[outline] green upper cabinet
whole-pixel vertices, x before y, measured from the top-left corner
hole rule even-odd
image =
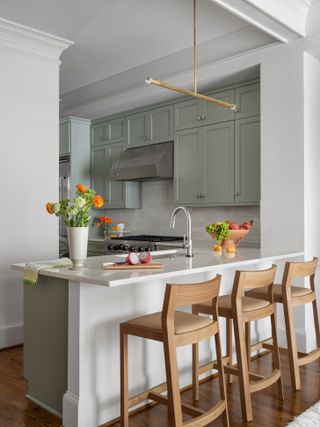
[[[71,147],[70,138],[71,140],[71,124],[69,121],[65,121],[60,123],[59,130],[59,155],[65,155],[70,153]]]
[[[173,105],[168,105],[170,106],[166,106],[151,110],[152,111],[147,112],[147,134],[148,142],[153,144],[165,142],[173,141]]]
[[[181,102],[174,105],[174,130],[181,130],[200,126],[201,117],[204,113],[203,110],[203,106],[201,101],[194,99],[189,100]]]
[[[195,204],[199,203],[201,187],[201,157],[200,153],[201,141],[201,129],[197,128],[176,132],[174,143],[174,197],[176,203]]]
[[[128,145],[130,148],[159,143],[171,141],[173,140],[173,106],[169,105],[148,111],[131,115],[127,117],[128,139]]]
[[[125,142],[127,139],[127,134],[126,121],[124,117],[123,117],[92,125],[92,145],[100,145],[105,143],[108,144],[120,142]]]
[[[202,126],[233,120],[234,118],[234,114],[230,109],[222,107],[210,102],[193,99],[174,104],[174,130],[180,130]],[[227,102],[234,103],[235,99],[235,93],[233,88],[229,90],[210,93],[210,96]]]
[[[201,120],[201,125],[206,125],[224,122],[234,120],[235,114],[231,109],[223,107],[211,102],[204,101],[203,104],[204,116]],[[235,102],[235,91],[232,89],[230,90],[210,93],[209,96],[229,103],[234,104]]]
[[[238,108],[238,112],[236,114],[236,119],[240,119],[257,115],[260,115],[260,83],[252,83],[254,84],[246,85],[236,88],[236,104]]]
[[[140,208],[141,204],[140,195],[140,183],[136,182],[123,182],[111,180],[109,175],[111,166],[117,161],[123,151],[125,150],[126,144],[124,141],[119,143],[107,144],[96,146],[92,145],[91,152],[91,167],[92,187],[105,198],[106,202],[104,207],[108,209],[127,208]]]
[[[246,202],[255,203],[259,203],[260,199],[260,117],[258,116],[242,119],[235,121],[235,201],[242,203]]]
[[[203,133],[201,150],[202,160],[202,170],[201,201],[205,204],[229,204],[234,202],[234,121],[203,127],[201,132]]]

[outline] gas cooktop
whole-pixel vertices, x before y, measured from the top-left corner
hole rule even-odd
[[[179,236],[167,236],[147,235],[136,235],[132,236],[128,235],[130,236],[120,237],[111,237],[111,240],[135,241],[156,242],[164,242],[179,241],[183,241],[183,237]]]

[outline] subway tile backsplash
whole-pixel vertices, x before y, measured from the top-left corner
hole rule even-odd
[[[107,215],[111,217],[114,223],[123,222],[126,224],[126,229],[135,234],[183,235],[186,231],[186,220],[183,213],[179,213],[176,220],[176,226],[175,230],[171,230],[169,226],[171,214],[175,206],[172,201],[173,199],[173,180],[166,180],[164,181],[151,181],[142,183],[142,208],[135,210],[129,209],[109,210],[99,211],[99,215]],[[259,206],[247,206],[243,207],[230,207],[190,208],[192,218],[193,234],[193,240],[200,245],[212,242],[205,231],[205,225],[220,220],[233,220],[241,223],[252,219],[254,223],[250,232],[242,243],[242,246],[260,247],[260,210]],[[97,237],[102,236],[102,230],[96,228],[93,223],[90,230],[91,237]]]

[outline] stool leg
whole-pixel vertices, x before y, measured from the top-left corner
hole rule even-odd
[[[228,318],[226,318],[226,348],[227,356],[229,357],[229,361],[227,363],[228,366],[232,366],[233,362],[232,361],[233,356],[232,341],[232,319]],[[227,383],[230,384],[233,382],[233,377],[231,374],[227,374]]]
[[[274,368],[275,369],[281,370],[280,361],[280,357],[278,344],[276,326],[276,318],[275,311],[271,316],[272,337],[273,343],[272,359]],[[282,383],[282,375],[281,373],[280,377],[277,382],[278,390],[278,396],[280,400],[284,400],[283,388]],[[276,309],[275,306],[274,309]]]
[[[121,427],[129,427],[129,415],[128,398],[129,400],[128,391],[128,335],[120,325],[120,352],[121,374]]]
[[[250,422],[253,420],[252,409],[252,403],[250,389],[249,376],[247,358],[246,350],[245,339],[243,332],[243,324],[241,314],[237,312],[233,320],[234,321],[235,341],[236,346],[237,362],[239,377],[239,381],[241,404],[243,418],[245,422]]]
[[[225,410],[223,414],[223,426],[225,427],[229,427],[229,420],[226,390],[224,372],[223,362],[222,357],[221,346],[220,335],[219,330],[215,337],[216,355],[219,378],[220,394],[220,398],[226,402],[226,406]]]
[[[164,340],[164,350],[166,373],[167,380],[168,402],[168,407],[169,425],[172,427],[182,427],[183,425],[181,405],[180,391],[179,384],[179,376],[177,362],[176,348],[173,336],[167,336]]]
[[[287,293],[283,296],[284,318],[285,316],[286,334],[287,338],[288,352],[290,371],[292,388],[293,388],[297,391],[301,389],[300,373],[299,370],[297,348],[295,332],[293,308],[288,298]]]
[[[199,401],[199,345],[200,344],[196,343],[192,345],[192,383],[193,401],[195,402]]]
[[[316,298],[312,303],[313,308],[313,312],[315,331],[316,335],[317,347],[320,348],[320,332],[319,319],[318,314],[317,303]]]
[[[246,346],[247,356],[248,370],[250,371],[251,353],[251,325],[250,321],[249,321],[245,323],[245,334]]]

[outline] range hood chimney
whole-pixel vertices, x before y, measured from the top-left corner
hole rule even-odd
[[[112,180],[121,181],[137,180],[142,181],[166,179],[173,179],[173,142],[167,142],[169,143],[164,143],[129,149],[123,152],[119,159],[113,164],[110,170],[110,177]]]

